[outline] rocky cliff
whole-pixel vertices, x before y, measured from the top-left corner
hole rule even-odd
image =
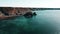
[[[6,15],[11,15],[9,16],[14,15],[23,15],[28,12],[30,12],[32,11],[28,8],[23,8],[11,7],[0,7],[0,12],[1,12]]]
[[[12,17],[19,16],[23,15],[29,12],[32,13],[30,9],[28,8],[23,8],[11,7],[0,7],[0,19],[8,19]]]

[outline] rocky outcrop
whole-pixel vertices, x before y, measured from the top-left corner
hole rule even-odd
[[[32,14],[31,10],[28,8],[23,8],[11,7],[0,7],[0,18],[3,17],[4,18],[11,17],[16,16],[25,15],[26,18],[26,14],[29,13],[30,14],[31,13]],[[2,16],[3,13],[4,16]],[[6,17],[6,16],[7,16],[8,17]]]
[[[27,12],[27,13],[23,15],[27,18],[29,18],[33,16],[33,13],[31,12]]]
[[[35,11],[33,14],[35,17],[37,15]]]
[[[3,14],[8,15],[23,15],[28,12],[30,12],[32,11],[28,8],[19,8],[15,7],[17,8],[13,7],[1,7],[0,10]]]
[[[30,12],[28,12],[25,14],[23,15],[27,18],[30,18],[37,15],[34,11],[34,13]]]
[[[33,14],[32,11],[28,8],[24,8],[12,7],[0,7],[0,19],[1,17],[4,18],[10,18],[11,17],[23,15],[23,16],[28,18],[34,16],[32,15],[36,15],[35,11]]]
[[[1,12],[5,15],[9,15],[9,13],[8,12],[14,9],[10,7],[0,7],[0,12]]]

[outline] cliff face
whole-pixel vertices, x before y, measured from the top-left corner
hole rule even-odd
[[[0,10],[3,14],[7,15],[11,15],[9,16],[14,15],[23,15],[28,12],[30,12],[32,11],[28,8],[21,8],[9,7],[1,7]]]

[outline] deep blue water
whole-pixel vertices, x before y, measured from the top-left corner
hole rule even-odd
[[[26,18],[23,16],[16,17],[15,19],[5,20],[0,20],[0,34],[51,34],[55,33],[56,34],[56,32],[60,30],[60,10],[40,10],[38,11],[33,11],[31,12],[36,12],[37,14],[38,15],[31,17],[33,18]]]

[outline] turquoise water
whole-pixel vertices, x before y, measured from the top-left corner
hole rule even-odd
[[[36,12],[37,14],[38,15],[31,17],[33,18],[26,18],[23,16],[16,17],[15,19],[5,20],[0,20],[0,34],[50,34],[57,33],[57,30],[60,30],[60,10],[41,10],[37,11],[33,11],[31,12]]]

